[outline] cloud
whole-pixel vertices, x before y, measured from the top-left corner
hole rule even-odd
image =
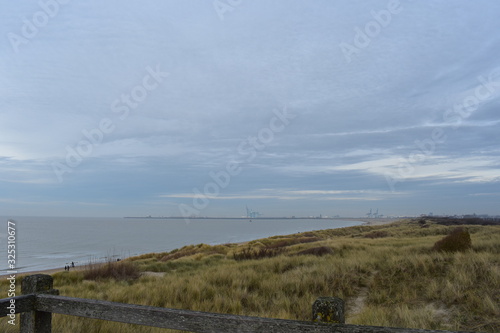
[[[276,189],[258,189],[245,194],[215,195],[208,194],[204,195],[207,199],[214,200],[246,200],[250,199],[267,200],[334,200],[367,201],[381,200],[385,197],[395,195],[395,194],[388,191],[360,190],[298,190]],[[190,193],[176,193],[172,194],[163,194],[158,196],[161,198],[169,198],[192,199],[200,198],[200,194]],[[351,196],[345,196],[346,194]]]
[[[352,211],[366,209],[364,201],[376,201],[419,211],[437,190],[448,193],[454,190],[470,199],[469,193],[489,193],[498,182],[500,86],[498,80],[500,37],[490,32],[500,29],[497,16],[500,4],[492,2],[479,5],[468,2],[429,4],[401,1],[402,10],[348,64],[338,44],[355,39],[356,29],[374,19],[371,11],[380,11],[388,5],[375,1],[341,4],[320,0],[313,6],[297,1],[280,0],[270,3],[259,0],[240,5],[221,22],[210,2],[193,5],[169,1],[154,1],[139,4],[114,1],[103,3],[70,2],[16,54],[5,37],[2,44],[0,75],[0,169],[1,199],[22,201],[30,211],[29,201],[63,202],[68,196],[74,203],[113,202],[116,213],[152,202],[158,215],[168,215],[177,203],[192,200],[191,190],[210,181],[209,172],[223,170],[228,162],[244,160],[237,147],[269,125],[274,110],[287,106],[298,116],[250,161],[241,164],[242,172],[213,201],[219,203],[207,208],[215,215],[244,200],[278,204],[284,215],[287,205],[330,209],[337,200]],[[68,151],[87,139],[83,132],[98,128],[102,119],[109,119],[115,126],[60,183],[51,166],[68,158]],[[143,82],[148,66],[170,73],[160,85],[130,111],[124,120],[112,105]],[[38,4],[4,3],[0,12],[0,36],[21,32],[24,17],[31,17],[39,8]],[[412,162],[412,154],[422,149],[415,143],[427,141],[438,128],[447,137],[422,158]],[[444,117],[477,93],[479,87],[481,93],[492,92],[467,111],[455,112],[455,120]],[[393,193],[388,187],[387,174],[399,181]],[[464,205],[450,203],[446,209],[450,212]],[[104,211],[87,207],[78,214]],[[491,83],[486,91],[481,76]]]

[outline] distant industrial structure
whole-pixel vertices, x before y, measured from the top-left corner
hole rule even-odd
[[[377,212],[372,212],[372,209],[369,210],[371,211],[366,214],[368,218],[381,218],[385,215],[377,213],[379,212],[378,207],[376,211]]]
[[[262,214],[256,211],[254,211],[251,209],[249,209],[246,205],[246,217],[249,218],[257,218],[261,216],[262,216]]]

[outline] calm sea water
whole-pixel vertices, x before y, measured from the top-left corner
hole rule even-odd
[[[243,220],[222,219],[192,220],[187,224],[184,220],[166,219],[82,218],[42,217],[0,217],[0,248],[3,253],[0,257],[0,274],[5,274],[7,269],[7,220],[11,218],[16,222],[16,266],[18,272],[23,272],[62,267],[68,263],[85,264],[92,260],[103,260],[111,256],[122,258],[146,253],[169,251],[186,245],[204,243],[213,245],[234,242],[240,242],[277,235],[284,235],[307,231],[345,227],[362,224],[362,222],[320,219],[312,220],[295,219]]]

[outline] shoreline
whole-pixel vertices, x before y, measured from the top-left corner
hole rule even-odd
[[[403,219],[398,218],[357,218],[359,219],[352,218],[350,219],[348,218],[347,218],[341,220],[345,220],[358,221],[363,223],[360,225],[366,225],[371,226],[382,225],[392,223]],[[42,274],[52,275],[61,272],[65,272],[64,267],[58,268],[51,268],[39,270],[31,271],[16,273],[15,276],[17,277],[29,275]],[[80,271],[85,269],[88,265],[81,265],[70,268],[72,270]],[[5,278],[10,276],[10,274],[1,274],[0,278]],[[248,243],[246,242],[240,242],[243,243]]]
[[[63,272],[65,272],[64,267],[60,268],[55,268],[39,270],[34,271],[22,272],[16,273],[11,275],[14,275],[17,277],[28,275],[43,274],[52,275],[56,273]],[[76,266],[71,268],[71,270],[75,270],[78,271],[83,270],[86,268],[86,264],[81,266]],[[1,278],[9,277],[11,274],[2,274],[0,277]]]

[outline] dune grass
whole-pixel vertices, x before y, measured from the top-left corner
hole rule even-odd
[[[312,303],[319,296],[335,296],[343,298],[347,302],[346,321],[353,324],[419,328],[500,332],[500,226],[463,226],[470,234],[472,249],[458,252],[433,250],[433,245],[456,228],[431,222],[406,221],[382,226],[364,226],[318,231],[286,236],[277,236],[241,244],[230,244],[211,246],[204,244],[192,245],[166,253],[153,253],[124,260],[145,273],[138,278],[120,280],[110,277],[93,280],[84,279],[85,272],[62,272],[54,275],[54,283],[61,295],[164,307],[287,319],[310,320]],[[54,332],[170,332],[166,330],[58,315],[54,315]],[[11,329],[2,318],[0,330]],[[260,253],[272,253],[277,255],[257,255]],[[2,289],[7,284],[2,280]]]

